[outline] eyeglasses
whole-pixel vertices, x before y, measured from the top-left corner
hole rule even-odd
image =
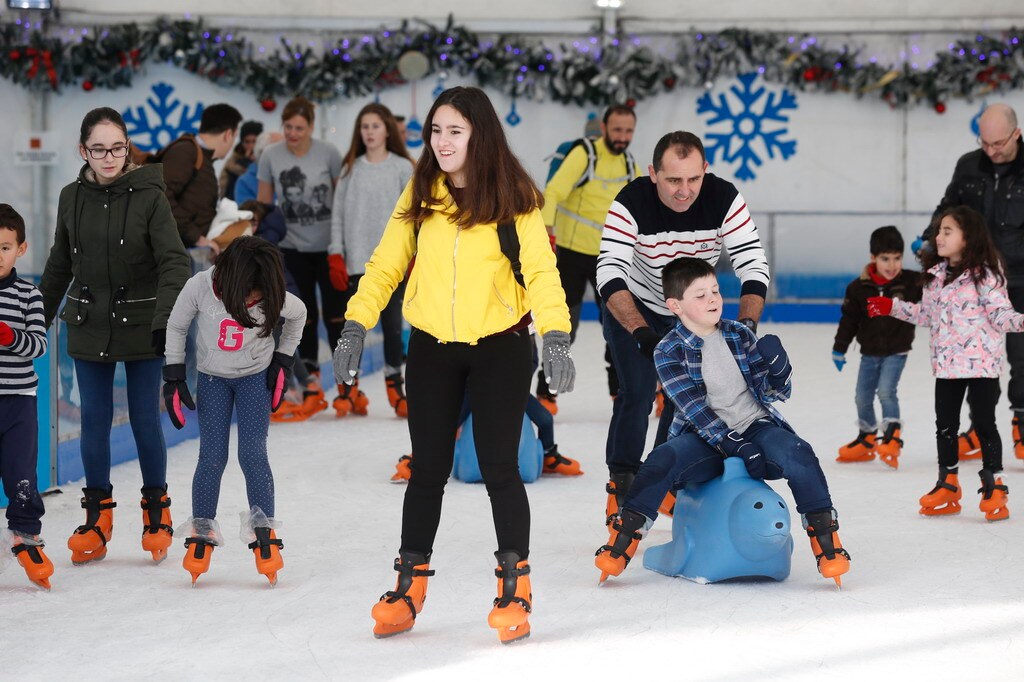
[[[989,149],[994,150],[1000,149],[1004,147],[1012,140],[1016,133],[1015,131],[1004,139],[996,142],[986,142],[979,136],[976,141],[979,147],[985,150]]]
[[[108,153],[114,158],[123,158],[127,155],[129,147],[125,145],[123,146],[116,146],[110,149],[102,148],[88,148],[87,150],[91,158],[95,160],[101,160],[105,158]]]

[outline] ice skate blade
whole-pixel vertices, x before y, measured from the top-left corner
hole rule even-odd
[[[151,550],[152,558],[155,564],[160,564],[167,558],[168,554],[166,549],[162,549],[158,550]]]
[[[391,484],[407,484],[409,480],[400,476],[392,476],[390,480]]]
[[[268,580],[270,584],[271,588],[276,587],[278,580],[277,573],[275,572],[269,574],[265,574],[265,576]]]
[[[841,456],[837,457],[835,461],[841,463],[854,463],[869,462],[875,460],[875,454],[873,453],[869,455],[845,458]]]
[[[833,578],[836,584],[838,590],[841,591],[842,587],[842,583],[841,578],[840,576],[837,576]]]
[[[879,458],[883,463],[894,470],[898,470],[899,466],[898,456],[892,456],[880,455]]]
[[[498,634],[500,642],[504,645],[508,645],[525,640],[530,636],[530,628],[529,623],[525,623],[516,627],[498,628]]]
[[[72,552],[72,563],[76,566],[81,566],[100,561],[106,557],[106,551],[104,547],[104,550],[96,556],[91,555],[96,554],[100,551],[94,552],[86,553]]]
[[[376,622],[373,629],[373,636],[377,639],[386,639],[406,632],[412,629],[414,623],[412,621],[397,625]]]
[[[1009,519],[1009,511],[1007,507],[1003,507],[992,511],[985,512],[985,517],[988,522],[994,522]]]
[[[976,449],[964,454],[959,455],[958,459],[961,461],[978,460],[982,459],[982,454],[980,449]]]
[[[961,511],[961,505],[958,503],[948,503],[948,504],[938,508],[926,507],[922,507],[919,511],[920,514],[926,516],[938,516],[959,514]]]
[[[606,572],[602,571],[601,576],[600,576],[598,585],[600,586],[603,585],[606,581],[610,574]]]

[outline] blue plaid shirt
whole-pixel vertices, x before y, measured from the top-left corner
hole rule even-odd
[[[655,367],[663,388],[676,407],[674,419],[669,431],[670,438],[686,431],[696,432],[705,442],[716,447],[730,430],[707,403],[707,392],[702,373],[702,352],[703,340],[678,322],[656,347],[654,354]],[[756,336],[746,325],[723,318],[718,325],[725,341],[732,353],[751,393],[779,426],[792,430],[782,416],[770,403],[788,399],[791,394],[791,383],[787,382],[783,390],[777,391],[768,383],[768,366],[756,346]]]

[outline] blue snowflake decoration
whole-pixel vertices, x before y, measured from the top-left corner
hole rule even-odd
[[[697,102],[697,113],[710,115],[704,123],[709,127],[725,122],[731,128],[726,132],[708,132],[705,137],[705,150],[708,162],[713,163],[720,152],[724,163],[739,164],[734,177],[745,182],[757,178],[753,168],[763,165],[764,159],[755,148],[761,147],[769,158],[775,158],[777,152],[784,161],[796,154],[796,141],[781,139],[789,133],[788,127],[779,127],[789,122],[789,117],[784,112],[798,109],[796,98],[787,88],[777,92],[767,92],[764,86],[753,87],[759,75],[754,72],[738,75],[739,83],[728,88],[737,104],[735,113],[726,94],[717,95],[717,104],[707,92]]]
[[[171,99],[175,88],[167,83],[161,82],[151,86],[153,96],[147,97],[146,102],[156,119],[152,122],[145,106],[130,108],[122,114],[130,137],[134,146],[144,151],[155,152],[162,148],[184,133],[197,133],[204,107],[203,103],[197,103],[192,107],[182,104],[178,98]]]

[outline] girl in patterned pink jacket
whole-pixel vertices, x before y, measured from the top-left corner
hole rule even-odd
[[[958,434],[960,413],[965,394],[982,451],[983,468],[980,472],[982,497],[979,507],[989,521],[1008,519],[1006,478],[1002,471],[1002,446],[995,422],[995,408],[1000,395],[999,379],[1005,359],[1003,333],[1024,331],[1024,315],[1015,311],[1008,298],[1002,260],[992,241],[983,216],[972,209],[962,206],[945,210],[931,240],[932,249],[921,257],[926,270],[923,297],[919,304],[882,297],[868,298],[869,316],[888,315],[931,329],[931,363],[935,377],[935,399],[939,477],[935,487],[920,499],[920,513],[930,516],[959,513],[962,493],[958,478]]]

